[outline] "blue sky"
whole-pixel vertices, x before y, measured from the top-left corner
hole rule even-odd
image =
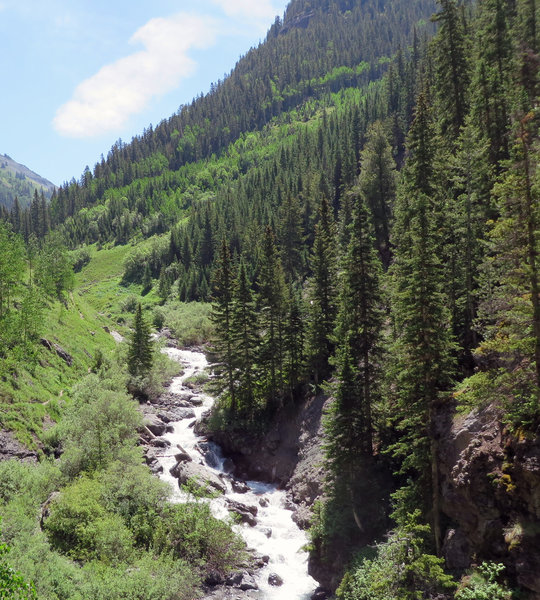
[[[239,57],[262,40],[276,15],[283,16],[288,0],[0,0],[0,48],[2,63],[0,150],[58,185],[74,177],[78,179],[87,165],[91,168],[119,137],[127,142],[151,123],[155,125],[200,93],[207,93],[211,83],[223,78],[234,66]]]

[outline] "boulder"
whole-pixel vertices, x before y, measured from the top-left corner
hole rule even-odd
[[[278,575],[275,573],[271,573],[268,577],[268,582],[270,586],[277,587],[282,586],[284,582],[282,578]]]
[[[165,438],[161,437],[154,437],[150,442],[151,445],[155,447],[162,448],[166,448],[170,446],[171,442]]]
[[[231,483],[233,491],[237,493],[244,494],[248,492],[250,488],[249,487],[245,482],[233,479]]]
[[[55,352],[68,366],[72,366],[73,360],[72,356],[59,345],[55,343],[51,342],[45,338],[40,338],[40,343],[49,350]]]
[[[228,498],[226,501],[228,508],[228,510],[240,516],[241,523],[247,523],[253,528],[257,523],[256,517],[257,513],[257,507],[253,506],[249,506]]]
[[[219,477],[207,469],[202,465],[197,464],[192,462],[178,462],[171,470],[171,474],[179,479],[179,487],[193,481],[199,487],[209,493],[213,491],[218,491],[225,494],[226,487]]]
[[[177,443],[177,447],[179,451],[175,456],[177,463],[186,462],[191,462],[192,460],[191,456],[178,444]]]
[[[167,430],[167,425],[160,420],[157,415],[150,414],[145,417],[147,429],[155,436],[162,436]]]
[[[238,587],[243,591],[252,590],[257,590],[258,586],[253,576],[249,573],[245,572],[240,583]]]

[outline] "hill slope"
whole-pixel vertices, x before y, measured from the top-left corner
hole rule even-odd
[[[36,189],[39,193],[43,192],[46,198],[50,198],[55,188],[55,185],[43,177],[32,171],[27,167],[17,162],[6,154],[0,156],[0,204],[10,209],[13,205],[15,198],[17,198],[21,206],[28,206],[31,202]]]

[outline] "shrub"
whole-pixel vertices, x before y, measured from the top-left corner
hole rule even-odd
[[[204,501],[183,504],[171,505],[164,511],[163,516],[157,526],[154,539],[155,548],[166,554],[172,550],[175,557],[186,560],[192,564],[199,565],[206,573],[215,572],[225,575],[239,565],[245,557],[245,547],[243,541],[233,532],[228,524],[213,517],[209,505]]]
[[[134,447],[137,427],[141,424],[142,418],[134,401],[130,399],[126,392],[118,389],[116,382],[100,379],[97,375],[91,374],[86,377],[74,388],[72,405],[68,407],[62,427],[64,435],[64,454],[62,458],[62,467],[65,473],[73,477],[83,470],[92,470],[104,467],[121,456],[125,456]]]
[[[74,272],[79,272],[89,263],[91,259],[89,251],[86,247],[82,247],[74,251],[73,251],[71,256],[73,267]]]
[[[442,567],[444,560],[426,552],[426,542],[429,532],[429,527],[418,523],[419,511],[410,514],[406,523],[389,536],[388,541],[378,546],[376,558],[370,559],[365,552],[358,557],[356,566],[346,575],[337,591],[337,597],[344,600],[412,600],[441,596],[454,590],[456,585],[452,578],[444,572]]]
[[[497,581],[500,577],[505,568],[503,564],[490,562],[483,563],[468,576],[465,580],[465,586],[460,588],[455,595],[456,600],[509,600],[512,596],[510,590]]]

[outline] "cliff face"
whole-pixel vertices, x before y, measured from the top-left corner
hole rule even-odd
[[[459,570],[486,560],[505,563],[507,575],[515,579],[522,589],[531,593],[533,598],[540,598],[540,437],[511,436],[500,421],[500,413],[493,405],[474,411],[468,415],[453,418],[451,412],[441,415],[440,426],[439,462],[441,477],[442,509],[448,520],[443,549],[448,568]]]

